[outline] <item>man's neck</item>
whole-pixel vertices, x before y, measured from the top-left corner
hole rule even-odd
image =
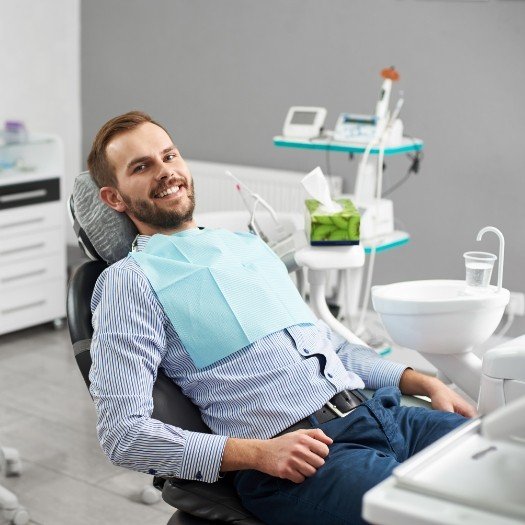
[[[136,225],[140,235],[153,236],[151,235],[158,234],[171,235],[177,233],[187,230],[197,228],[198,226],[195,220],[191,219],[180,226],[176,228],[160,228],[153,226],[141,223]]]

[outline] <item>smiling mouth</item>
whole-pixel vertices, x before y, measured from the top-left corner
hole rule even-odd
[[[176,185],[175,185],[158,193],[154,195],[154,198],[162,198],[178,193],[180,189],[180,186]]]

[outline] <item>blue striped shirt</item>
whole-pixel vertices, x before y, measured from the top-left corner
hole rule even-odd
[[[91,391],[98,414],[97,430],[102,449],[113,463],[127,468],[160,475],[213,482],[218,478],[225,444],[228,437],[267,439],[317,410],[336,393],[344,389],[398,385],[405,366],[384,360],[368,347],[350,344],[320,321],[315,325],[296,325],[269,335],[203,369],[196,368],[181,342],[145,275],[130,256],[105,269],[97,281],[92,299],[94,333],[91,346],[92,367],[90,371]],[[151,417],[153,409],[152,389],[159,366],[173,380],[200,410],[202,418],[214,434],[192,432],[163,423]],[[138,250],[143,249],[150,237],[138,236]]]

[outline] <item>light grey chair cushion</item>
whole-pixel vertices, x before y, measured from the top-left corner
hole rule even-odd
[[[75,218],[100,257],[111,264],[127,256],[131,249],[131,245],[138,232],[135,226],[126,214],[113,210],[100,200],[98,187],[88,172],[83,172],[75,179],[72,196]]]

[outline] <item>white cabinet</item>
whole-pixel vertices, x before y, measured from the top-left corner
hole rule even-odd
[[[0,203],[0,334],[47,322],[65,317],[66,269],[65,211],[63,188],[63,153],[60,139],[50,136],[34,136],[26,143],[0,145]]]

